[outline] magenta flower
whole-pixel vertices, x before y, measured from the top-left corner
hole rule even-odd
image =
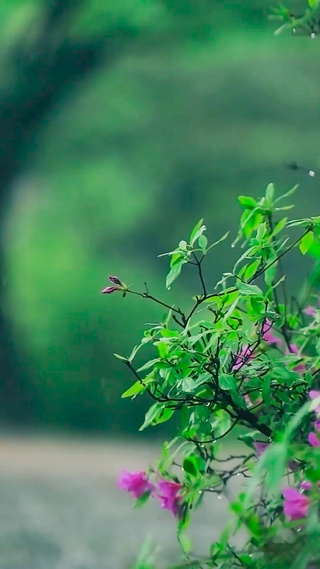
[[[275,336],[271,330],[273,323],[268,319],[266,319],[262,327],[262,334],[263,340],[267,343],[271,345],[281,345],[282,341],[279,337]]]
[[[309,508],[309,498],[301,493],[296,489],[291,487],[287,487],[283,489],[284,502],[283,505],[284,514],[291,520],[297,520],[302,519],[307,517]]]
[[[314,432],[310,432],[308,436],[308,442],[309,442],[311,446],[316,447],[320,447],[320,439],[316,433]]]
[[[311,490],[312,486],[311,482],[307,481],[304,481],[300,484],[300,488],[303,490],[307,491]]]
[[[153,491],[155,489],[154,485],[150,483],[145,472],[143,471],[131,472],[124,470],[120,474],[118,485],[119,489],[126,491],[131,494],[136,498],[140,498],[144,494],[149,491]]]
[[[269,445],[268,443],[257,442],[253,442],[253,445],[256,451],[257,457],[259,457],[262,455]]]
[[[307,306],[303,311],[306,315],[314,318],[317,314],[317,310],[312,306]]]
[[[117,276],[110,276],[108,277],[110,282],[113,283],[113,286],[108,286],[101,291],[104,294],[111,294],[116,291],[123,290],[124,290],[124,286],[123,284]]]
[[[160,498],[161,508],[166,509],[172,512],[177,517],[179,503],[181,496],[179,492],[183,486],[179,483],[168,480],[159,480],[158,487],[159,493],[157,497]]]

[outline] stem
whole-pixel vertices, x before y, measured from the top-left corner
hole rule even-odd
[[[257,278],[261,275],[268,269],[272,266],[277,262],[292,249],[302,240],[304,236],[312,230],[312,225],[310,225],[300,237],[299,237],[289,246],[272,261],[266,266],[255,274],[250,280],[249,278],[248,284],[250,284]]]
[[[284,303],[285,308],[284,323],[281,327],[281,331],[287,347],[288,351],[292,353],[292,349],[291,345],[290,340],[287,333],[287,326],[286,313],[287,297],[286,290],[284,282],[281,284],[283,285]],[[272,291],[273,296],[276,307],[276,310],[279,316],[281,316],[277,289],[273,288]],[[272,234],[274,229],[272,215],[270,212],[267,216],[267,220],[269,225],[270,233]],[[279,259],[279,265],[281,276],[284,276],[284,272],[282,268],[281,259]],[[274,239],[272,243],[274,245]]]
[[[203,276],[202,267],[202,261],[204,257],[199,261],[195,253],[193,253],[193,256],[195,260],[198,270],[199,276],[203,291],[203,294],[206,298],[207,294],[206,288]]]
[[[128,289],[126,289],[126,292],[135,295],[139,296],[146,299],[149,299],[173,312],[178,313],[181,317],[185,318],[184,314],[180,308],[176,308],[172,306],[167,304],[151,295],[147,292],[142,293]]]
[[[158,398],[152,393],[148,387],[143,381],[136,370],[135,370],[130,361],[126,360],[124,363],[130,370],[140,383],[145,388],[148,393],[154,400],[158,401]]]
[[[260,424],[253,414],[249,411],[238,407],[234,403],[230,395],[225,392],[225,399],[229,406],[230,405],[233,411],[236,415],[239,420],[246,421],[251,426],[258,430],[263,434],[269,438],[272,436],[272,430],[268,426],[264,424]]]

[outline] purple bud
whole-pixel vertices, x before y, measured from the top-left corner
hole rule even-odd
[[[112,294],[113,292],[121,290],[119,287],[111,286],[109,286],[105,288],[101,291],[104,294]]]
[[[122,284],[120,280],[117,276],[110,276],[108,277],[110,281],[111,282],[119,286],[123,285]]]

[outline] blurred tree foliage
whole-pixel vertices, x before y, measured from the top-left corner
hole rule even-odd
[[[270,180],[284,188],[300,180],[304,190],[296,196],[300,216],[313,213],[318,201],[318,181],[286,169],[285,163],[295,160],[316,169],[319,164],[319,79],[315,64],[319,42],[287,36],[274,37],[267,15],[270,4],[267,0],[228,2],[217,0],[78,0],[8,0],[1,3],[0,16],[2,34],[0,84],[0,192],[3,231],[0,258],[3,281],[0,298],[2,347],[0,353],[3,416],[36,422],[62,427],[131,432],[142,420],[143,400],[140,407],[120,400],[120,394],[131,380],[112,352],[129,353],[146,319],[151,322],[159,315],[159,308],[139,299],[106,298],[99,294],[108,274],[114,274],[141,289],[146,279],[153,294],[167,294],[167,301],[173,301],[177,291],[184,299],[194,283],[192,275],[186,275],[185,288],[164,292],[165,259],[156,260],[158,254],[170,249],[196,220],[204,215],[213,238],[234,227],[238,213],[235,197],[240,193],[259,194]],[[228,267],[231,258],[230,243],[218,250],[207,269],[212,278]],[[286,267],[299,287],[297,267]],[[302,2],[291,2],[298,9]]]

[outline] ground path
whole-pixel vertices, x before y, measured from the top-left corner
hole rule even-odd
[[[143,445],[101,441],[97,442],[47,438],[22,438],[2,436],[0,442],[0,569],[131,569],[136,555],[147,534],[159,548],[159,568],[168,559],[178,559],[179,553],[175,538],[175,523],[169,512],[160,510],[156,502],[149,503],[143,509],[133,510],[131,498],[117,490],[117,477],[121,468],[136,469],[144,468],[154,461],[158,455],[159,445]],[[206,551],[207,547],[227,518],[226,504],[213,495],[204,506],[203,515],[196,514],[190,531],[201,550]]]

